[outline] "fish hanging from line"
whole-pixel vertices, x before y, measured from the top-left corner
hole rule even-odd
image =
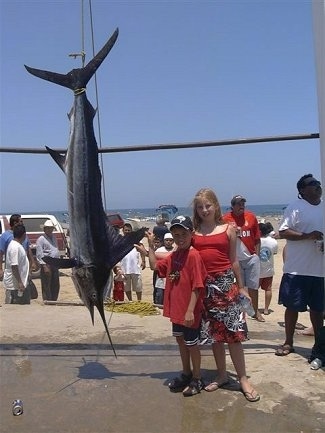
[[[59,259],[43,258],[47,261],[60,268],[72,268],[72,278],[78,294],[90,311],[92,322],[94,324],[94,305],[98,309],[115,356],[116,355],[105,318],[103,296],[106,287],[109,282],[112,268],[144,237],[145,227],[133,232],[126,236],[119,235],[114,228],[108,224],[102,201],[101,188],[101,174],[98,162],[98,149],[94,132],[93,121],[96,111],[86,97],[86,85],[113,47],[118,37],[118,28],[103,47],[85,67],[72,70],[66,74],[62,74],[33,68],[24,65],[28,72],[38,77],[73,90],[74,94],[74,103],[69,115],[70,123],[70,139],[66,155],[61,154],[47,147],[49,153],[66,175],[67,181],[67,197],[69,217],[70,245],[70,259]]]

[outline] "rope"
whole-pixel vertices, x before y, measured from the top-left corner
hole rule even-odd
[[[100,120],[100,109],[98,89],[97,78],[96,71],[94,75],[95,87],[95,95],[97,107],[97,123],[98,135],[99,149],[103,148],[102,147],[101,127]],[[99,158],[102,176],[102,182],[103,200],[104,208],[106,211],[107,203],[106,198],[105,177],[104,172],[103,157],[102,152],[99,156]],[[91,31],[92,51],[93,57],[95,56],[94,37],[93,15],[92,12],[92,2],[93,1],[89,0],[89,9],[90,19]]]
[[[82,62],[82,67],[84,67],[85,63],[85,41],[84,22],[84,0],[81,0],[81,44],[82,48],[81,52]]]
[[[115,313],[123,313],[136,314],[141,317],[145,316],[160,315],[159,309],[153,304],[149,302],[141,301],[136,301],[124,303],[125,302],[119,303],[113,300],[109,300],[104,307],[105,310],[114,312]]]
[[[79,95],[85,92],[86,90],[86,88],[78,88],[80,89],[75,89],[74,91],[74,95],[78,96]]]

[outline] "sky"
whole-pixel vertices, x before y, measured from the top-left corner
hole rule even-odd
[[[92,43],[97,53],[118,26],[119,34],[117,42],[97,72],[97,84],[100,134],[96,117],[94,122],[98,144],[104,147],[117,147],[190,142],[315,133],[319,132],[311,1],[274,0],[174,1],[91,1],[93,33],[90,24],[89,3],[75,0],[65,1],[1,0],[1,147],[14,147],[44,149],[45,145],[55,149],[67,148],[69,137],[69,121],[67,115],[73,103],[73,94],[70,90],[39,79],[27,73],[23,65],[64,73],[81,66],[81,60],[68,56],[85,48],[87,63],[92,57]],[[285,204],[296,199],[296,182],[305,173],[313,173],[317,179],[321,176],[320,149],[319,139],[190,149],[111,153],[102,156],[106,209],[156,208],[161,204],[172,203],[179,207],[189,205],[199,188],[210,187],[215,191],[221,204],[228,206],[233,195],[242,193],[247,199],[247,204]],[[60,210],[67,209],[65,176],[49,155],[0,153],[0,212],[4,213]],[[87,85],[87,96],[93,106],[97,107],[95,83],[93,78]]]

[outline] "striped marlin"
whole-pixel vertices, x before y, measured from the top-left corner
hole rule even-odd
[[[74,103],[69,115],[70,123],[70,139],[66,155],[61,154],[47,147],[49,153],[66,175],[67,183],[67,197],[69,217],[70,245],[70,259],[52,259],[51,263],[61,268],[72,267],[72,277],[77,293],[90,311],[91,319],[94,324],[94,306],[96,306],[103,321],[111,345],[115,354],[104,313],[103,295],[106,286],[110,279],[112,268],[144,237],[145,227],[124,237],[117,233],[115,229],[107,224],[107,218],[104,210],[101,193],[101,174],[98,162],[98,149],[94,132],[93,121],[96,111],[86,97],[86,85],[111,50],[118,37],[118,28],[113,34],[103,47],[85,67],[71,70],[66,75],[32,68],[24,65],[28,72],[38,77],[73,90],[74,94]]]

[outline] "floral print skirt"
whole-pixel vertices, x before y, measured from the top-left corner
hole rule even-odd
[[[223,273],[207,279],[206,286],[206,296],[204,300],[204,309],[201,327],[201,333],[200,344],[209,344],[217,342],[230,343],[240,342],[246,340],[246,324],[238,300],[238,288],[235,282],[234,274],[232,269],[229,269]]]

